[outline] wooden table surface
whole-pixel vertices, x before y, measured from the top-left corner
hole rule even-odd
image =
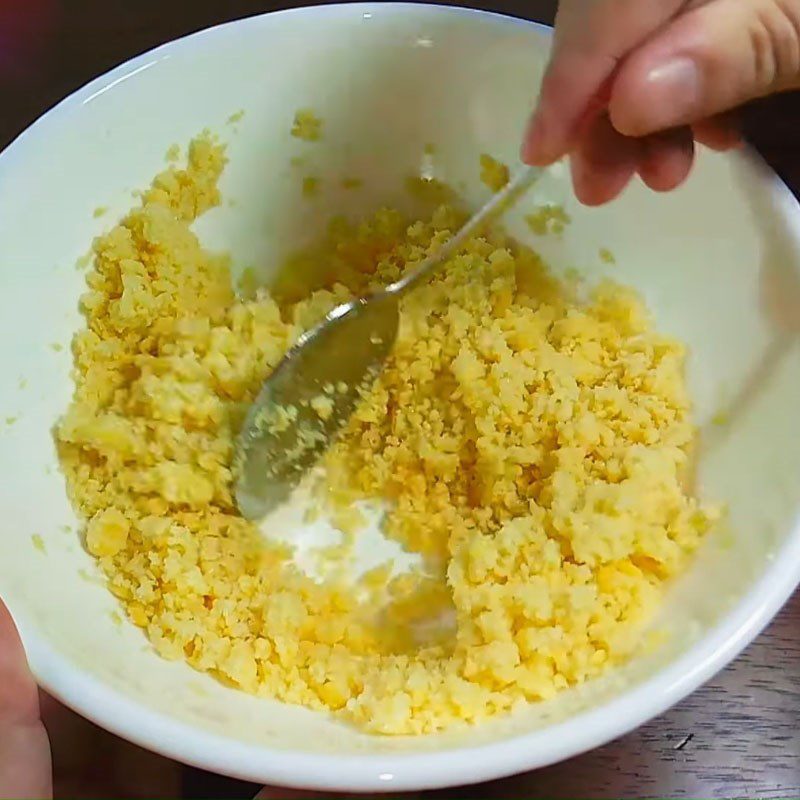
[[[737,661],[686,701],[646,726],[612,744],[565,763],[533,773],[485,785],[431,794],[445,798],[551,797],[556,798],[726,797],[769,798],[800,796],[800,595],[796,596],[769,628]],[[91,78],[135,54],[184,33],[235,17],[303,3],[250,0],[0,0],[0,148],[48,107]],[[46,706],[53,742],[58,796],[75,798],[128,797],[251,797],[254,787],[192,771],[115,739],[49,701]],[[800,97],[787,96],[754,105],[746,114],[747,135],[796,192],[800,189]],[[554,15],[555,0],[500,0],[472,5],[550,22]]]

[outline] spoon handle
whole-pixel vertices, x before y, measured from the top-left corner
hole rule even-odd
[[[426,279],[430,273],[453,255],[462,245],[490,223],[504,214],[523,195],[534,185],[543,173],[543,169],[527,166],[517,173],[502,190],[494,195],[479,211],[474,214],[462,228],[434,253],[426,258],[417,268],[386,288],[387,292],[397,294],[402,293]]]

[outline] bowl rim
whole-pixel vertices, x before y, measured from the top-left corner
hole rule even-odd
[[[487,744],[449,748],[430,753],[355,755],[318,754],[247,744],[200,730],[137,704],[122,693],[90,677],[51,647],[24,616],[16,616],[31,668],[39,684],[56,699],[99,726],[131,742],[181,762],[253,782],[323,791],[387,792],[442,788],[491,780],[547,766],[599,746],[625,734],[675,705],[729,663],[763,630],[800,584],[800,523],[800,518],[763,575],[710,631],[675,660],[630,691],[554,725]],[[0,153],[0,186],[6,170],[25,153],[26,146],[84,104],[179,50],[200,47],[213,36],[228,35],[238,27],[267,23],[273,17],[407,12],[475,16],[492,25],[520,25],[552,35],[551,26],[492,12],[453,6],[407,2],[361,2],[315,5],[250,16],[201,30],[154,48],[123,63],[80,88],[38,118]],[[772,194],[775,205],[800,242],[800,205],[786,185],[754,151],[746,148],[730,157],[742,160]]]

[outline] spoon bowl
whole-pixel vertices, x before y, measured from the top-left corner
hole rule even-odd
[[[316,326],[305,333],[287,353],[263,386],[256,400],[250,408],[238,440],[236,498],[241,514],[250,519],[260,519],[287,499],[295,487],[350,418],[361,396],[380,371],[395,342],[399,321],[398,296],[382,290],[371,297],[360,298],[336,307]]]

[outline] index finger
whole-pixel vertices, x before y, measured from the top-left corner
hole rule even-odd
[[[522,155],[524,162],[538,166],[546,166],[556,161],[573,149],[584,126],[605,108],[615,72],[623,58],[678,13],[690,0],[561,0],[557,16],[553,52],[543,80],[536,111],[531,119],[523,144]]]

